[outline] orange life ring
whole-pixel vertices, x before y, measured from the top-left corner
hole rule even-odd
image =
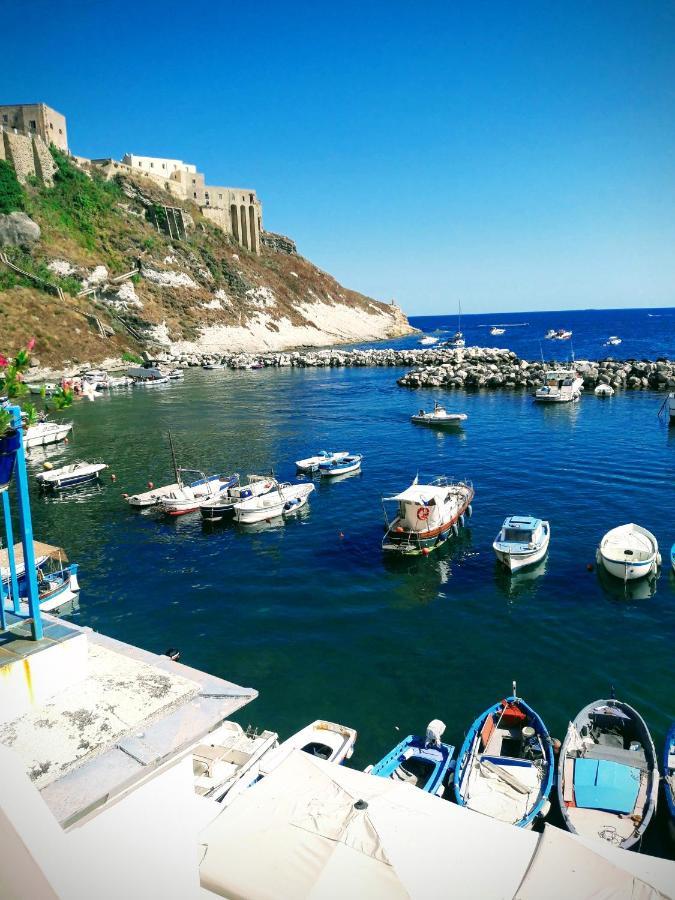
[[[428,519],[429,515],[429,507],[420,507],[417,511],[417,518],[422,521]]]

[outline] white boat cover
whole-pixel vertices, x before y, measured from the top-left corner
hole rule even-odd
[[[514,900],[570,900],[660,900],[674,895],[670,892],[664,893],[637,875],[632,864],[633,860],[651,859],[611,848],[620,855],[612,862],[559,829],[547,825],[539,839],[538,846]],[[675,874],[675,864],[671,864],[671,880]],[[670,884],[675,891],[675,879]]]
[[[410,785],[325,762],[296,749],[273,773],[242,794],[201,833],[204,853],[200,869],[202,887],[230,900],[279,900],[334,900],[338,897],[441,900],[450,897],[512,899],[537,845],[537,836],[446,803]],[[368,803],[365,809],[354,808],[358,800]],[[497,865],[485,865],[485,859],[499,860]]]

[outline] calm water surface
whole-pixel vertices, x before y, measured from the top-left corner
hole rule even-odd
[[[438,716],[448,724],[446,739],[460,745],[465,729],[480,711],[509,692],[514,678],[521,694],[540,712],[553,734],[563,737],[567,722],[586,702],[609,693],[610,685],[644,714],[660,747],[674,713],[675,579],[666,565],[652,590],[646,583],[626,594],[622,584],[588,569],[602,534],[615,525],[634,520],[654,531],[666,555],[675,538],[673,491],[675,433],[656,418],[662,398],[652,393],[629,393],[604,400],[585,395],[580,404],[539,408],[526,394],[413,391],[397,388],[395,369],[188,372],[184,384],[127,392],[76,405],[74,438],[67,448],[50,452],[52,463],[99,458],[108,462],[118,481],[51,499],[34,495],[35,536],[64,546],[81,568],[82,595],[77,621],[157,652],[178,646],[186,663],[260,690],[260,697],[240,718],[286,735],[319,716],[346,723],[360,731],[354,766],[374,761],[402,737]],[[294,460],[326,447],[365,453],[362,473],[336,483],[318,483],[309,508],[281,526],[245,530],[230,523],[204,527],[198,513],[172,521],[129,509],[120,495],[172,480],[166,432],[172,430],[181,463],[209,471],[274,472],[284,478],[294,477]],[[471,478],[477,490],[470,527],[430,557],[404,561],[383,558],[381,497],[406,487],[417,472]],[[505,515],[517,513],[537,515],[552,522],[551,554],[540,569],[511,578],[496,565],[490,545]],[[410,425],[409,414],[438,397],[469,416],[462,431],[442,433]],[[646,848],[662,852],[658,826]],[[31,468],[38,470],[44,457],[35,456]]]

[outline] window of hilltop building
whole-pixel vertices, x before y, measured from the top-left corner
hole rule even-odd
[[[152,162],[150,162],[150,168],[154,168],[154,163]]]
[[[194,197],[195,198],[197,197],[197,193],[195,191],[193,195]]]
[[[166,164],[163,163],[162,166],[163,169],[166,169]]]
[[[36,130],[36,121],[34,120],[30,120],[29,122],[29,126],[31,130]]]
[[[53,130],[53,123],[50,122],[49,125],[50,129]]]
[[[6,123],[8,122],[8,116],[7,114],[3,114],[3,122]]]

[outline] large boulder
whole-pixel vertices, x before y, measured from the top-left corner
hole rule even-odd
[[[5,247],[9,246],[26,248],[40,240],[40,226],[24,213],[16,211],[8,214],[0,214],[0,246]]]

